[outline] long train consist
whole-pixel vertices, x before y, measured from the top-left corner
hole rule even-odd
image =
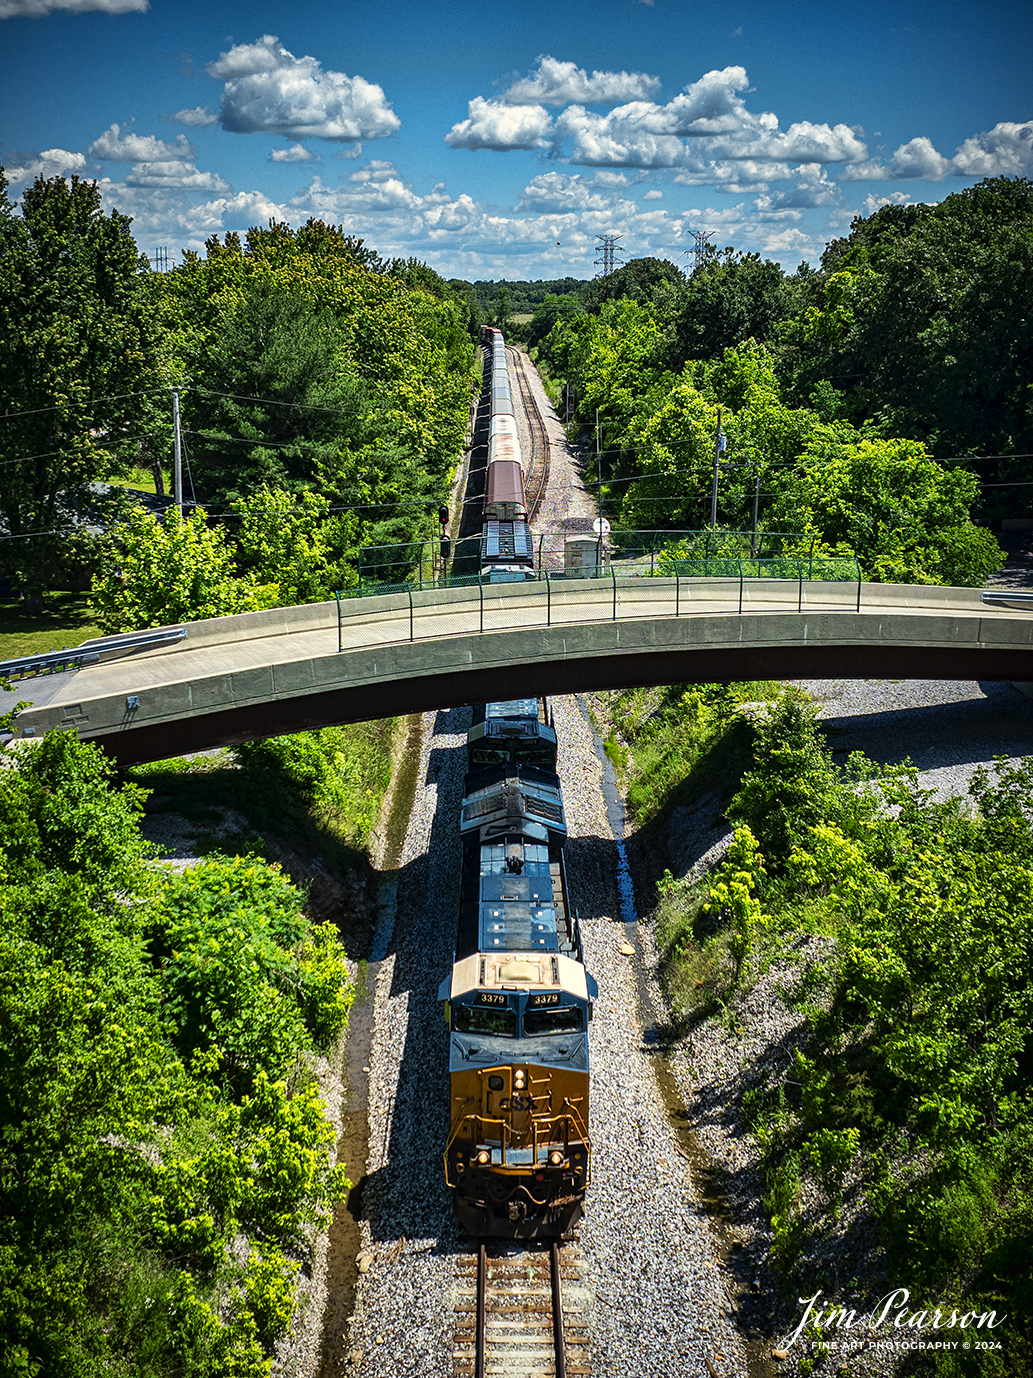
[[[450,1126],[443,1160],[459,1223],[474,1237],[559,1238],[579,1219],[590,1174],[588,1024],[598,987],[585,969],[578,920],[570,905],[563,859],[566,823],[557,763],[557,737],[544,700],[522,698],[475,707],[467,741],[467,765],[460,821],[463,854],[456,950],[452,972],[439,989],[449,1029]],[[484,333],[491,364],[491,418],[481,557],[482,573],[495,580],[529,577],[532,549],[504,341],[499,331]]]
[[[529,524],[522,462],[505,341],[500,331],[488,327],[484,332],[484,345],[487,357],[486,372],[490,372],[490,411],[488,457],[481,538],[480,565],[482,576],[489,582],[505,582],[533,577],[533,547]]]

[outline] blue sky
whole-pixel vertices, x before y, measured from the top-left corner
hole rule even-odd
[[[106,203],[130,214],[142,250],[200,248],[207,237],[278,217],[300,225],[310,214],[343,225],[386,255],[415,255],[450,277],[591,277],[598,234],[619,233],[628,258],[650,253],[680,262],[696,231],[793,267],[884,201],[934,201],[987,175],[1033,175],[1033,4],[931,0],[817,5],[633,0],[458,4],[389,0],[376,4],[183,3],[175,0],[0,0],[0,154],[16,196],[33,177],[76,174],[98,178]]]

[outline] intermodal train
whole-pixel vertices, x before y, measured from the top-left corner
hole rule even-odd
[[[449,1129],[443,1158],[459,1224],[475,1238],[559,1239],[577,1223],[591,1177],[588,1026],[598,987],[585,967],[578,918],[570,903],[564,864],[566,821],[557,764],[557,733],[545,699],[520,698],[476,706],[467,738],[466,771],[460,817],[462,861],[455,963],[439,990],[449,1031]],[[529,568],[531,546],[504,344],[500,331],[490,331],[492,424],[482,539],[503,578]]]

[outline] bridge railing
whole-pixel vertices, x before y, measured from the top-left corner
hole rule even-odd
[[[699,561],[674,561],[670,573],[629,568],[616,561],[604,569],[592,568],[577,575],[545,572],[540,579],[498,585],[473,575],[459,587],[421,589],[409,583],[403,591],[356,599],[340,593],[337,597],[339,650],[445,636],[612,621],[622,618],[664,618],[697,615],[816,609],[860,611],[861,572],[855,559],[830,560],[774,558],[753,560],[722,558]]]

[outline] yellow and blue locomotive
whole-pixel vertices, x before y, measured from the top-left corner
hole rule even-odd
[[[445,1152],[445,1170],[460,1224],[474,1237],[559,1238],[578,1220],[591,1173],[588,1027],[597,986],[585,969],[577,919],[570,906],[563,859],[566,824],[556,761],[556,734],[543,700],[519,699],[476,707],[467,745],[467,771],[461,815],[463,858],[456,956],[452,971],[441,987],[449,1030],[450,1125]]]

